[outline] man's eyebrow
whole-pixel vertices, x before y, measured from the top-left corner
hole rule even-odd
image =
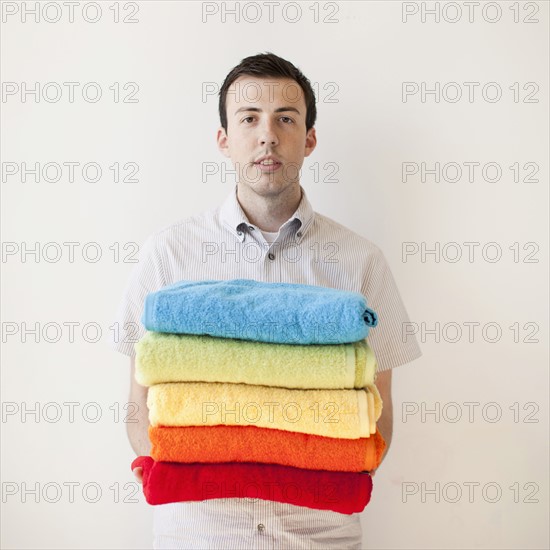
[[[235,115],[236,115],[241,112],[262,112],[262,109],[255,107],[248,106],[246,107],[242,107],[235,111]],[[299,115],[301,114],[299,110],[293,107],[287,106],[286,106],[275,109],[274,113],[285,112],[295,112]]]

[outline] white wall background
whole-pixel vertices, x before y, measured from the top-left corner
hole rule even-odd
[[[548,548],[548,2],[480,2],[470,23],[467,5],[441,2],[439,24],[429,14],[423,24],[420,10],[435,8],[435,2],[402,3],[361,1],[318,4],[321,21],[314,21],[314,2],[301,2],[302,15],[296,23],[285,22],[280,4],[272,24],[262,2],[259,22],[252,24],[253,10],[242,15],[240,23],[220,12],[202,21],[201,2],[146,2],[118,4],[120,18],[133,17],[138,23],[115,23],[111,2],[99,2],[102,17],[94,24],[95,7],[76,6],[73,24],[63,3],[39,4],[39,22],[23,11],[35,8],[35,2],[4,2],[1,45],[2,109],[2,376],[2,548],[151,548],[152,511],[136,488],[129,464],[133,457],[123,424],[129,380],[128,359],[107,347],[110,323],[133,264],[122,261],[133,251],[125,243],[140,243],[157,228],[222,202],[234,183],[213,177],[202,183],[202,162],[223,162],[214,142],[218,126],[217,95],[202,98],[204,82],[219,86],[230,69],[246,56],[269,50],[294,62],[318,87],[318,149],[305,162],[302,182],[316,210],[337,220],[375,242],[386,254],[412,321],[430,330],[440,323],[439,337],[419,335],[424,357],[394,371],[394,439],[390,453],[374,479],[374,497],[362,516],[365,548]],[[453,89],[438,102],[416,94],[402,101],[402,82],[439,84],[477,82],[474,98],[452,103]],[[460,181],[422,182],[418,174],[402,181],[402,162],[457,163],[465,170]],[[11,167],[72,161],[80,163],[72,183],[66,169],[58,183],[9,173]],[[405,241],[435,247],[458,242],[464,255],[454,263],[450,246],[439,260],[417,254],[401,258]],[[58,82],[64,95],[56,102],[21,94],[22,83],[31,86]],[[465,162],[495,163],[503,170],[499,181],[485,181],[479,166],[470,183]],[[137,183],[115,183],[109,165],[138,163]],[[137,103],[114,102],[111,85],[137,82]],[[309,166],[338,163],[337,182],[315,181]],[[85,181],[80,167],[89,161],[100,164],[103,177],[96,183]],[[81,89],[88,82],[98,82],[104,95],[96,104],[83,99]],[[502,259],[493,263],[482,257],[482,246],[492,241],[502,249]],[[502,87],[502,99],[491,103],[480,92],[489,81]],[[466,242],[479,242],[472,262],[468,261]],[[79,82],[72,104],[64,82]],[[85,244],[91,259],[99,246],[102,256],[95,264],[82,254]],[[422,417],[421,410],[438,406],[441,414]],[[533,82],[538,86],[533,103],[525,103]],[[480,323],[470,342],[466,323]],[[49,263],[42,252],[55,259],[55,246],[58,242],[63,254]],[[66,242],[78,243],[71,263]],[[20,254],[38,243],[40,255]],[[525,182],[532,169],[524,163],[535,163],[539,171]],[[514,183],[513,164],[519,162],[519,181]],[[402,10],[416,10],[404,23]],[[492,343],[495,327],[501,330],[500,340]],[[519,85],[517,103],[509,86]],[[23,333],[38,324],[39,335]],[[456,323],[463,332],[453,344]],[[67,323],[76,323],[72,342]],[[469,419],[467,402],[477,402]],[[457,5],[463,15],[453,24]],[[102,334],[94,345],[95,330],[99,326]],[[67,402],[76,403],[71,419]]]

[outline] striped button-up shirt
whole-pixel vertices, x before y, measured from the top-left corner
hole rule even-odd
[[[248,220],[237,199],[236,185],[221,206],[165,227],[149,237],[140,251],[140,260],[133,270],[116,318],[120,330],[112,345],[116,350],[129,356],[135,355],[134,344],[146,332],[140,321],[146,294],[181,280],[192,280],[249,278],[260,281],[302,283],[359,292],[367,298],[367,305],[378,314],[378,326],[370,330],[367,340],[376,355],[378,373],[419,358],[421,352],[414,336],[403,337],[403,328],[409,319],[390,269],[381,250],[373,243],[331,219],[313,211],[303,188],[301,201],[295,213],[281,227],[273,242],[267,242],[260,229]],[[238,549],[253,548],[332,549],[361,548],[362,535],[359,514],[349,515],[257,499],[240,498],[236,497],[155,506],[154,535],[155,548],[209,549],[216,548]]]

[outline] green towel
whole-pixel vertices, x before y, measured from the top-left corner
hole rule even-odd
[[[149,332],[135,345],[136,355],[136,379],[143,387],[170,382],[222,382],[302,389],[359,389],[373,384],[375,379],[376,361],[373,351],[364,340],[348,344],[322,345],[306,345],[276,344],[214,337],[205,335],[183,335]]]

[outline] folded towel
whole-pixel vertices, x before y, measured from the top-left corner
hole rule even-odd
[[[372,479],[369,473],[315,471],[279,465],[246,463],[208,464],[185,464],[170,462],[155,462],[150,456],[142,456],[135,459],[131,466],[132,470],[137,467],[143,468],[143,489],[147,502],[151,505],[225,498],[254,498],[291,504],[321,510],[329,510],[345,514],[362,512],[370,499],[372,491]]]
[[[374,354],[364,339],[350,344],[326,345],[303,345],[273,344],[199,335],[181,335],[147,332],[136,345],[135,377],[139,384],[146,386],[162,383],[191,381],[240,383],[278,387],[310,389],[330,389],[361,388],[374,383],[376,360]]]
[[[151,456],[155,461],[190,463],[198,462],[203,463],[248,462],[277,464],[312,470],[347,471],[354,472],[371,471],[378,467],[387,444],[378,430],[370,438],[350,439],[333,438],[274,429],[259,428],[255,426],[220,426],[161,427],[149,427],[149,437],[152,444]]]
[[[225,281],[212,280],[198,281],[181,281],[150,294],[146,298],[142,321],[146,329],[157,332],[196,334],[208,334],[212,336],[275,343],[300,344],[334,344],[354,342],[367,338],[369,327],[377,326],[377,314],[367,307],[365,297],[359,293],[304,284],[258,282],[250,279],[236,279]]]
[[[362,390],[300,390],[241,384],[221,383],[181,382],[154,385],[149,388],[147,401],[150,425],[157,426],[253,425],[264,428],[271,428],[330,437],[353,439],[369,436],[375,432],[375,423],[381,415],[382,402],[375,384]],[[372,393],[374,412],[369,412],[368,393]]]

